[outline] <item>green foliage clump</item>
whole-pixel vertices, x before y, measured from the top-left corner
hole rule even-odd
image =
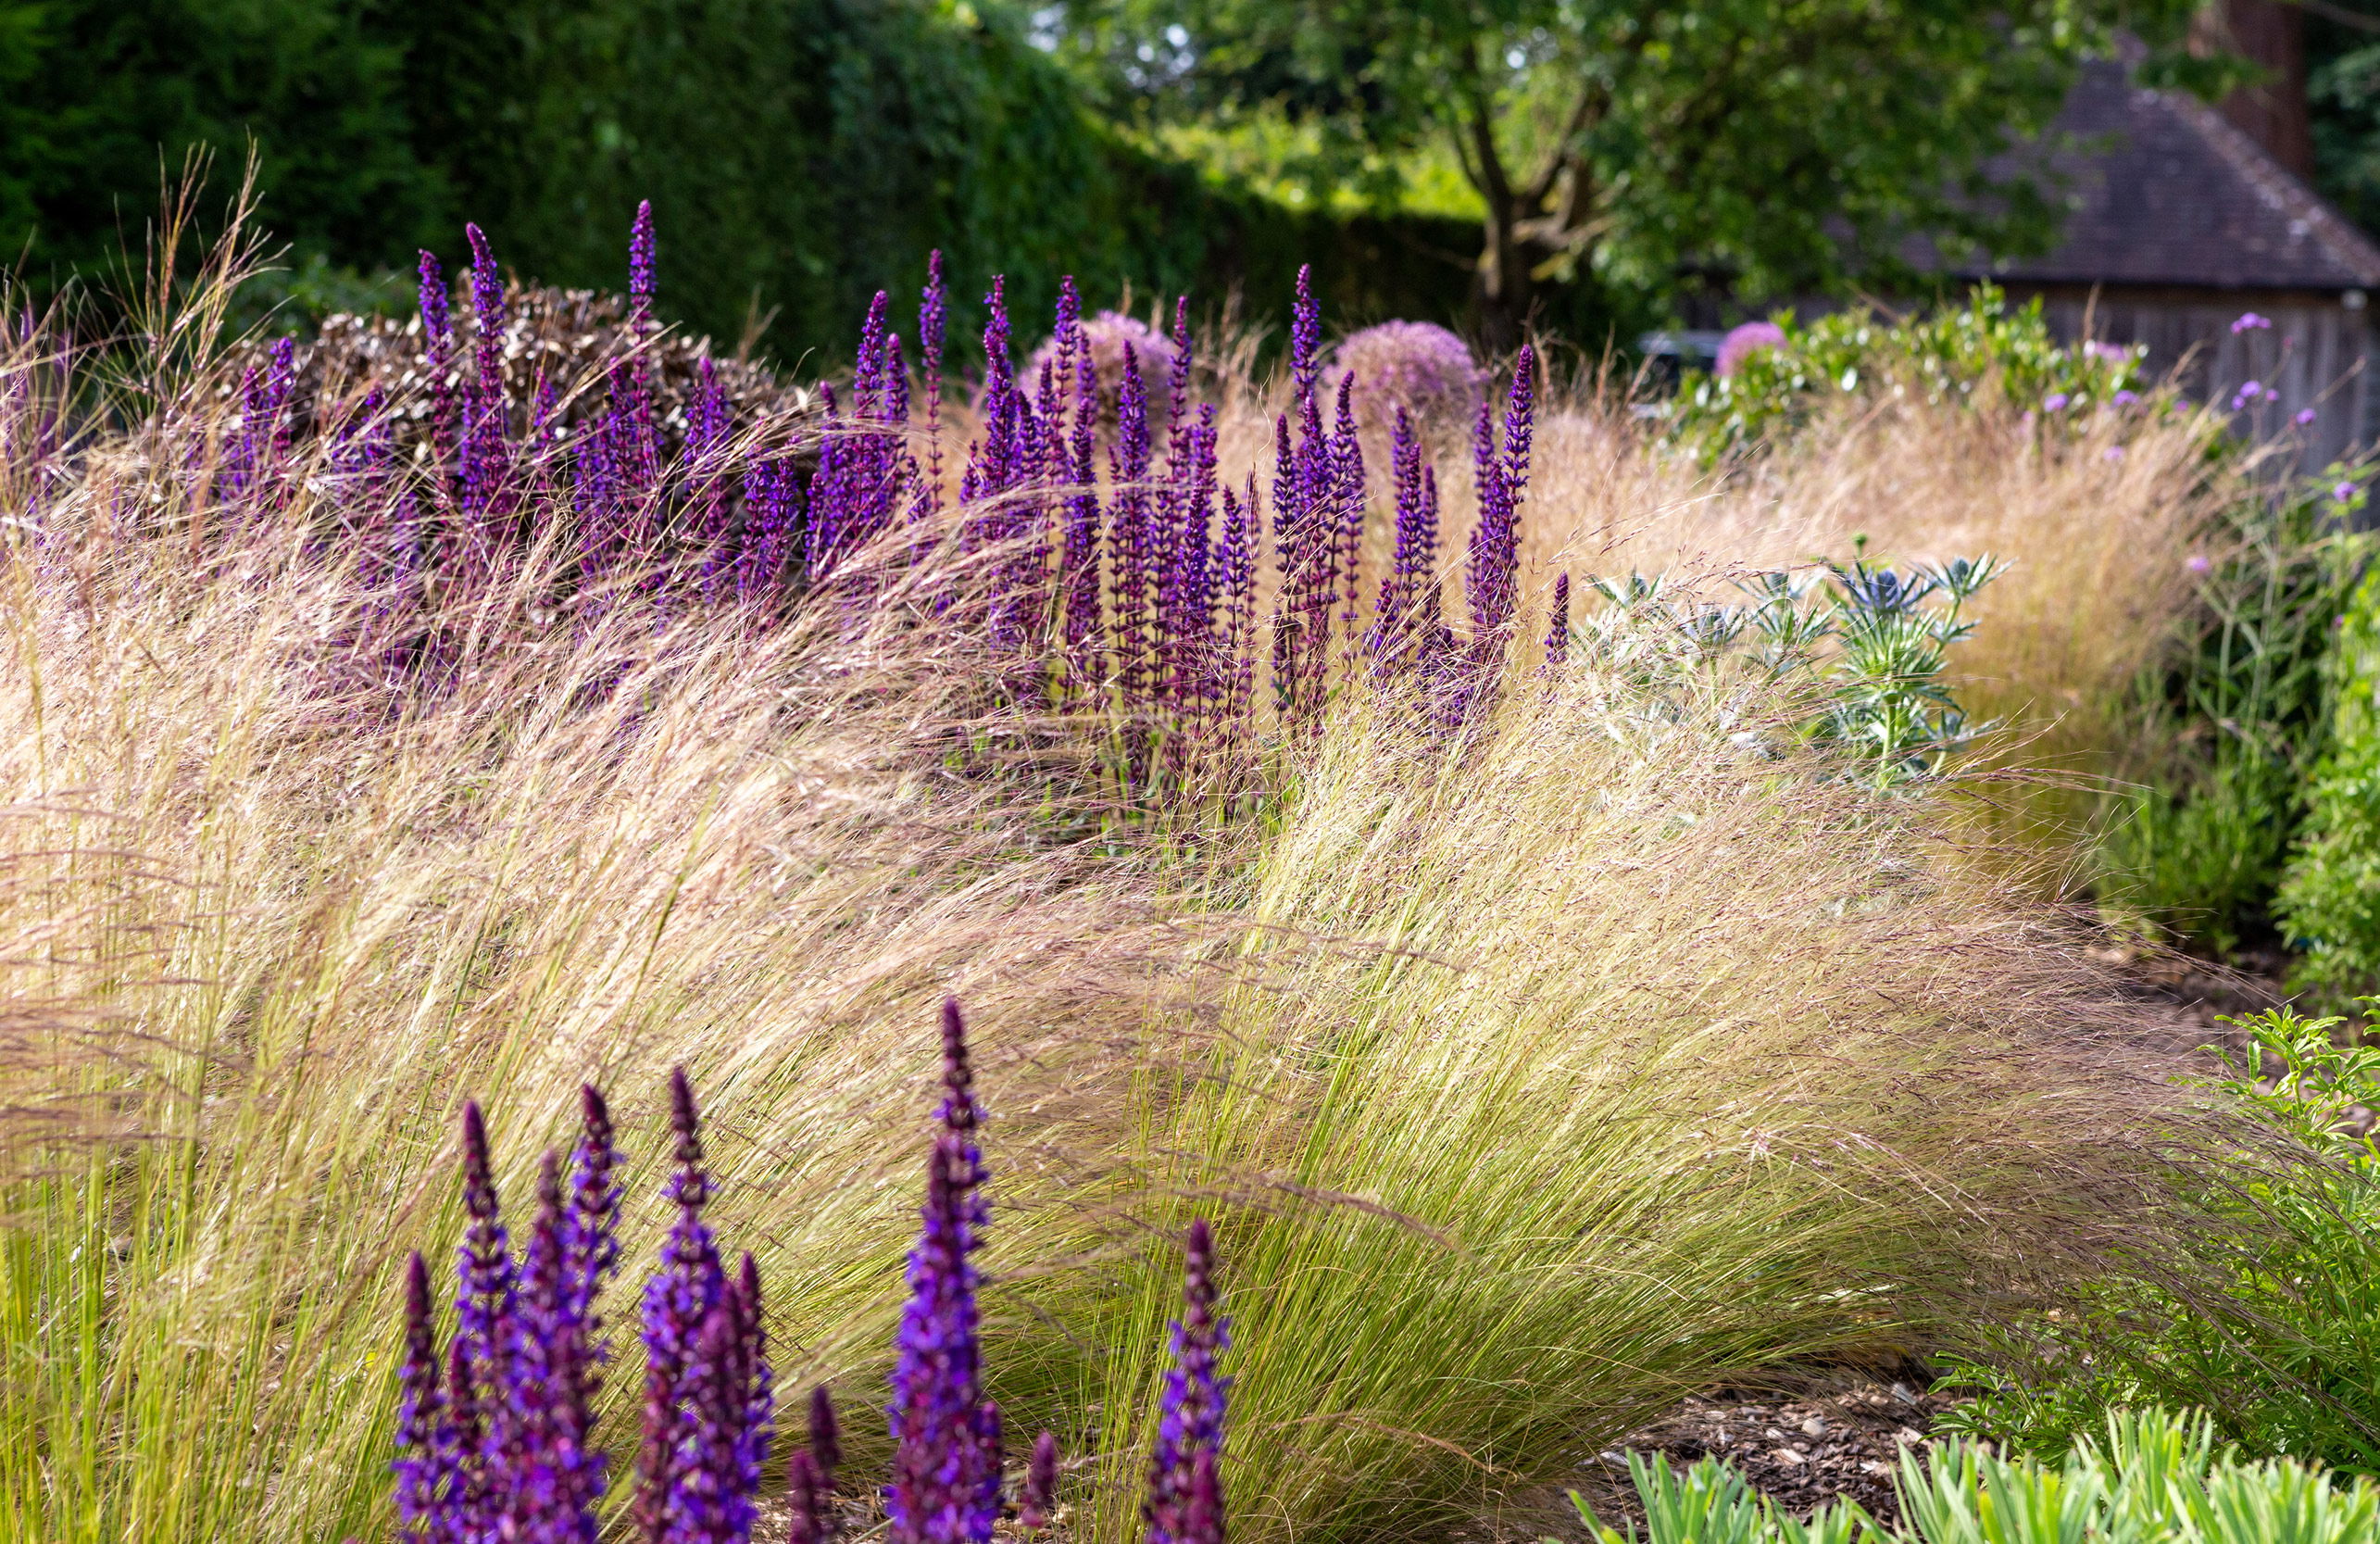
[[[1914,395],[1931,403],[2013,404],[2051,420],[2100,408],[2131,407],[2143,392],[2141,350],[2092,343],[2061,345],[2050,333],[2038,299],[2011,308],[2003,291],[1985,282],[1973,288],[1963,307],[1937,307],[1902,319],[1887,319],[1863,307],[1800,323],[1788,312],[1776,319],[1785,341],[1747,354],[1730,375],[1694,374],[1667,409],[1670,427],[1680,441],[1711,456],[1787,435],[1831,400],[1856,395]]]
[[[1680,1475],[1632,1452],[1631,1472],[1646,1513],[1645,1544],[2053,1544],[2086,1539],[2111,1544],[2344,1544],[2371,1538],[2380,1524],[2380,1490],[2364,1479],[2342,1484],[2315,1468],[2286,1460],[2253,1462],[2219,1448],[2206,1419],[2151,1409],[2110,1413],[2100,1440],[2083,1440],[2060,1462],[2009,1459],[1974,1441],[1950,1441],[1926,1461],[1905,1450],[1895,1478],[1906,1522],[1886,1529],[1853,1501],[1830,1502],[1805,1521],[1754,1492],[1733,1468],[1708,1458]],[[1591,1536],[1605,1544],[1638,1538],[1604,1525],[1573,1491],[1572,1499]]]
[[[2102,898],[2120,915],[2147,922],[2167,935],[2224,955],[2274,933],[2274,899],[2309,802],[2310,785],[2332,744],[2329,679],[2336,614],[2351,587],[2361,539],[2336,529],[2339,518],[2353,508],[2333,497],[2334,474],[2279,496],[2232,504],[2208,545],[2194,632],[2174,662],[2151,685],[2153,727],[2145,738],[2162,747],[2136,787],[2120,799],[2101,845]]]
[[[2380,1107],[2380,1049],[2336,1043],[2344,1020],[2279,1010],[2236,1021],[2249,1041],[2244,1054],[2225,1054],[2217,1089],[2269,1133],[2296,1145],[2306,1162],[2188,1198],[2204,1222],[2203,1250],[2217,1290],[2210,1293],[2147,1273],[2103,1280],[2081,1313],[2037,1320],[2021,1336],[1998,1340],[1990,1362],[1953,1359],[1981,1395],[1960,1417],[1967,1429],[2005,1437],[2028,1449],[2063,1450],[2113,1409],[2150,1402],[2205,1409],[2221,1433],[2254,1451],[2285,1454],[2364,1473],[2380,1472],[2380,1146],[2349,1117]]]
[[[2336,618],[2329,659],[2333,709],[2327,746],[2306,797],[2307,813],[2299,840],[2280,885],[2276,909],[2300,958],[2295,979],[2302,986],[2335,995],[2380,984],[2380,566],[2363,572]],[[2332,620],[2327,608],[2316,622]]]

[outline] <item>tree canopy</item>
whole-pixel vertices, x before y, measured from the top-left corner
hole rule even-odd
[[[1435,157],[1457,168],[1482,211],[1477,294],[1509,337],[1546,282],[1588,271],[1620,285],[1664,289],[1680,271],[1722,274],[1736,294],[1756,296],[1906,275],[1908,237],[2002,251],[2036,248],[2053,234],[2054,187],[2011,147],[2045,129],[2084,57],[2115,51],[2123,31],[2161,48],[2178,43],[2193,5],[2179,0],[1065,0],[1058,42],[1101,82],[1114,109],[1144,122],[1284,123],[1304,129],[1278,171],[1392,202],[1414,164]]]

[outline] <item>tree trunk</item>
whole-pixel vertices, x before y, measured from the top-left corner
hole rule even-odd
[[[1536,299],[1534,269],[1547,255],[1517,231],[1512,210],[1505,210],[1501,219],[1493,206],[1484,221],[1484,248],[1474,271],[1474,295],[1484,339],[1491,349],[1500,354],[1515,350],[1522,341]]]

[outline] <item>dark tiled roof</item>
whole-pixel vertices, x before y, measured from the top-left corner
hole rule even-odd
[[[2073,208],[2061,245],[2046,256],[1958,266],[1960,272],[2030,282],[2325,289],[2380,288],[2380,248],[2238,130],[2195,99],[2132,85],[2120,63],[2090,63],[2059,116],[2058,130],[2082,139],[2084,147],[2053,157]]]

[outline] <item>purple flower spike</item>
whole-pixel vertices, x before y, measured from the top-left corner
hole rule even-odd
[[[510,1361],[503,1400],[495,1411],[494,1486],[502,1508],[500,1537],[544,1544],[593,1543],[602,1487],[602,1460],[589,1450],[593,1425],[583,1325],[573,1312],[569,1212],[558,1154],[547,1152],[541,1166],[538,1215],[522,1263],[517,1311],[508,1326]]]
[[[478,1440],[462,1455],[465,1471],[463,1514],[468,1526],[494,1528],[502,1497],[495,1493],[504,1455],[498,1450],[508,1430],[502,1403],[509,1387],[508,1329],[517,1308],[516,1277],[493,1179],[483,1121],[476,1101],[466,1103],[464,1113],[464,1203],[470,1219],[457,1255],[457,1330],[453,1365],[460,1376],[450,1396],[459,1422],[466,1421]]]
[[[738,1469],[731,1508],[732,1519],[741,1530],[734,1537],[739,1539],[748,1538],[754,1515],[754,1500],[759,1492],[774,1435],[774,1376],[768,1362],[758,1273],[754,1256],[746,1250],[741,1258],[739,1272],[730,1293],[740,1339],[735,1375],[742,1405],[741,1421],[735,1435]]]
[[[1193,1462],[1191,1487],[1180,1544],[1224,1544],[1223,1501],[1219,1471],[1219,1454],[1211,1450],[1199,1452]]]
[[[809,1408],[809,1450],[826,1493],[831,1496],[833,1492],[835,1474],[842,1462],[838,1424],[830,1391],[825,1385],[818,1385],[811,1391]]]
[[[399,1368],[400,1400],[396,1424],[395,1499],[401,1544],[434,1544],[438,1530],[437,1503],[445,1476],[440,1461],[439,1437],[445,1403],[440,1386],[440,1368],[432,1322],[429,1283],[425,1262],[418,1250],[408,1257],[406,1283],[404,1358]]]
[[[1527,481],[1531,448],[1534,361],[1533,349],[1524,345],[1515,359],[1513,382],[1504,421],[1503,446],[1500,455],[1487,410],[1484,405],[1473,437],[1480,517],[1472,536],[1466,579],[1472,621],[1472,647],[1479,662],[1486,666],[1501,657],[1516,614],[1519,558],[1518,509]]]
[[[1295,388],[1299,397],[1309,397],[1316,392],[1321,368],[1321,311],[1311,294],[1310,265],[1301,265],[1296,277],[1292,322],[1290,363]]]
[[[974,1508],[967,1522],[968,1537],[989,1539],[1000,1514],[1005,1461],[1001,1412],[996,1401],[986,1398],[978,1408],[975,1430],[978,1475],[978,1486]]]
[[[889,1415],[896,1451],[887,1499],[891,1536],[896,1544],[987,1544],[992,1517],[982,1504],[987,1488],[984,1420],[979,1377],[977,1274],[968,1258],[979,1244],[989,1216],[980,1188],[985,1176],[974,1135],[983,1116],[973,1096],[961,1011],[954,999],[944,1004],[944,1098],[939,1113],[942,1127],[933,1150],[920,1240],[910,1254],[907,1277],[912,1293],[900,1329]]]
[[[745,1407],[739,1374],[741,1331],[733,1304],[722,1298],[706,1314],[683,1375],[688,1405],[680,1421],[682,1435],[673,1456],[671,1485],[665,1503],[662,1538],[669,1544],[744,1544],[749,1538],[750,1519],[742,1516],[736,1500],[742,1475],[738,1438]]]
[[[477,1387],[493,1388],[501,1371],[504,1350],[499,1340],[500,1328],[513,1310],[516,1285],[507,1230],[500,1220],[498,1198],[492,1175],[483,1117],[475,1100],[464,1108],[463,1140],[464,1202],[470,1220],[457,1257],[458,1345],[469,1358]]]
[[[1202,1219],[1192,1222],[1185,1239],[1184,1313],[1171,1326],[1176,1369],[1167,1375],[1157,1439],[1150,1457],[1147,1493],[1142,1509],[1149,1544],[1207,1544],[1221,1535],[1221,1495],[1215,1469],[1222,1446],[1229,1380],[1217,1376],[1217,1355],[1229,1346],[1228,1321],[1215,1315],[1214,1248],[1209,1224]],[[1203,1463],[1207,1472],[1202,1485],[1198,1471]]]
[[[1147,693],[1152,644],[1151,585],[1155,576],[1155,529],[1148,483],[1151,451],[1145,383],[1133,347],[1124,347],[1117,444],[1111,448],[1109,466],[1114,505],[1110,532],[1109,574],[1114,597],[1117,676],[1126,694],[1138,698]]]
[[[1058,1456],[1058,1443],[1053,1434],[1045,1428],[1036,1438],[1021,1497],[1020,1522],[1028,1530],[1046,1529],[1054,1512]]]
[[[1544,656],[1546,668],[1549,671],[1558,670],[1566,663],[1569,645],[1570,577],[1566,571],[1558,576],[1554,591],[1548,630],[1545,640]]]
[[[424,368],[432,403],[432,445],[440,468],[451,462],[455,425],[451,379],[452,340],[449,296],[439,261],[433,253],[422,248],[419,254],[419,306],[424,338]]]
[[[941,251],[935,248],[929,256],[928,279],[921,295],[918,338],[921,353],[922,386],[925,395],[925,434],[927,463],[914,511],[919,518],[930,518],[939,512],[942,461],[939,430],[941,398],[944,391],[944,358],[947,316],[947,298]]]
[[[484,1458],[490,1401],[489,1392],[476,1383],[465,1348],[459,1337],[449,1344],[446,1361],[445,1418],[439,1430],[435,1465],[440,1482],[433,1502],[432,1538],[442,1540],[481,1539],[493,1526],[490,1483]]]
[[[789,1513],[788,1544],[825,1544],[832,1536],[832,1512],[828,1488],[809,1450],[795,1450],[788,1462],[787,1500]]]
[[[504,484],[508,470],[507,423],[503,374],[504,333],[507,326],[503,280],[491,247],[481,227],[474,223],[465,226],[472,252],[471,289],[475,324],[475,371],[465,407],[462,503],[467,513],[482,520],[504,514]]]
[[[601,1286],[618,1266],[619,1248],[616,1235],[622,1193],[615,1176],[620,1161],[606,1101],[594,1085],[582,1085],[582,1135],[573,1154],[573,1173],[567,1236],[570,1312],[593,1338],[600,1324],[594,1313],[594,1302]]]
[[[656,279],[656,254],[652,210],[649,201],[640,201],[632,227],[629,252],[630,294],[632,315],[640,331],[650,322]]]
[[[670,1540],[673,1502],[683,1466],[682,1420],[701,1397],[695,1384],[700,1339],[725,1295],[725,1284],[713,1236],[700,1214],[710,1195],[710,1182],[703,1168],[698,1113],[683,1067],[671,1070],[670,1091],[678,1167],[667,1192],[680,1209],[679,1218],[662,1247],[658,1270],[647,1284],[643,1305],[643,1334],[647,1358],[642,1449],[635,1514],[643,1537],[651,1544]]]

